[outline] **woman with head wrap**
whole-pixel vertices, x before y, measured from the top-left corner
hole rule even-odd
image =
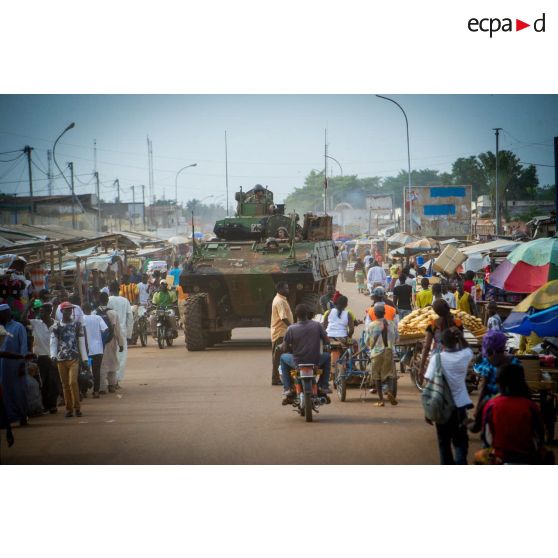
[[[498,381],[498,373],[501,368],[510,364],[520,365],[520,361],[512,355],[506,352],[507,336],[502,332],[494,330],[490,330],[485,334],[482,344],[482,360],[474,366],[474,370],[480,377],[478,402],[475,414],[475,422],[471,429],[472,432],[480,432],[482,419],[482,413],[484,406],[488,400],[500,392]]]

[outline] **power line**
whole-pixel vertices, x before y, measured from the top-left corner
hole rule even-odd
[[[88,185],[92,182],[95,177],[94,174],[93,174],[88,182],[83,182],[83,181],[79,179],[77,175],[74,175],[75,179],[76,177],[78,181],[81,185],[83,185],[87,186]]]
[[[43,174],[46,176],[48,176],[48,173],[43,170],[33,159],[32,161],[32,165]]]
[[[0,162],[6,163],[15,161],[22,157],[24,153],[22,152],[21,154],[13,158],[9,159],[0,159]]]
[[[555,165],[545,164],[534,163],[522,161],[519,162],[525,165],[527,165],[539,166],[544,167],[555,168]]]
[[[13,161],[11,165],[2,173],[0,173],[0,179],[1,179],[9,174],[20,164],[22,160],[20,159],[16,159],[18,160]]]
[[[0,185],[14,184],[18,184],[22,182],[29,182],[26,180],[15,180],[13,181],[4,181],[0,182]],[[34,178],[33,181],[47,181],[49,180],[48,176],[47,178]],[[78,175],[76,174],[75,173],[74,177],[81,176],[91,176],[91,173],[85,173],[81,174]],[[62,176],[61,174],[60,174],[55,177],[52,178],[58,178]]]

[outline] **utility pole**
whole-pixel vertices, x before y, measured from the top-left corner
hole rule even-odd
[[[101,206],[100,191],[99,174],[96,170],[94,174],[95,175],[96,185],[97,206],[98,218],[97,231],[101,233]]]
[[[47,150],[47,170],[48,186],[47,184],[48,191],[48,195],[51,196],[53,195],[53,184],[52,161],[52,152],[51,150]]]
[[[327,189],[328,185],[327,176],[327,157],[328,159],[327,150],[328,146],[327,145],[327,129],[325,129],[324,150],[324,214],[327,214]]]
[[[74,229],[78,228],[76,226],[75,202],[75,196],[74,175],[74,171],[73,162],[69,162],[68,167],[70,168],[71,180],[71,184],[70,182],[71,187],[72,207],[72,228]]]
[[[148,181],[149,187],[149,198],[153,205],[155,201],[154,184],[153,161],[152,143],[148,135],[147,137],[148,155],[148,166],[149,172],[148,177],[149,183]]]
[[[225,129],[225,154],[226,186],[226,214],[228,217],[229,213],[229,207],[228,186],[228,159],[227,138],[227,132]]]
[[[496,236],[499,236],[501,231],[500,222],[501,217],[500,214],[499,186],[499,133],[502,128],[494,128],[496,139],[496,147],[495,170],[495,214],[496,226],[495,224],[496,232]]]
[[[135,230],[135,187],[133,184],[131,187],[133,200],[132,205],[132,209],[130,221],[131,221],[131,230]]]
[[[143,229],[145,232],[146,228],[146,221],[145,202],[145,185],[143,185],[141,186],[142,190],[142,194],[143,212]]]
[[[115,179],[115,183],[117,186],[117,210],[119,227],[119,231],[123,230],[122,229],[121,224],[121,208],[120,191],[120,187],[119,178]]]
[[[33,148],[27,145],[24,150],[27,156],[28,166],[29,190],[30,200],[30,222],[32,226],[34,223],[34,204],[33,193],[32,170],[32,166],[31,153]]]

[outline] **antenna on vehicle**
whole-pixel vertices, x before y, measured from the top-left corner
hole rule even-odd
[[[193,255],[196,255],[196,249],[195,232],[194,217],[194,213],[193,209],[191,213],[192,217],[192,239]]]
[[[288,258],[296,261],[295,239],[296,227],[296,212],[294,209],[290,216],[291,217],[291,221],[290,244],[290,250]]]

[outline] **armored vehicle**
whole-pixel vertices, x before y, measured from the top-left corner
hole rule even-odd
[[[284,205],[273,205],[273,194],[259,185],[249,191],[236,193],[237,209],[236,216],[217,221],[214,228],[215,238],[209,242],[195,243],[193,255],[180,277],[180,285],[189,296],[185,306],[185,340],[188,351],[198,351],[230,339],[232,330],[241,327],[269,327],[276,283],[286,281],[290,287],[289,303],[293,309],[298,303],[305,303],[315,312],[319,312],[319,297],[325,292],[328,282],[335,285],[338,273],[335,244],[331,239],[332,217],[306,214],[301,225],[297,214],[284,215]]]

